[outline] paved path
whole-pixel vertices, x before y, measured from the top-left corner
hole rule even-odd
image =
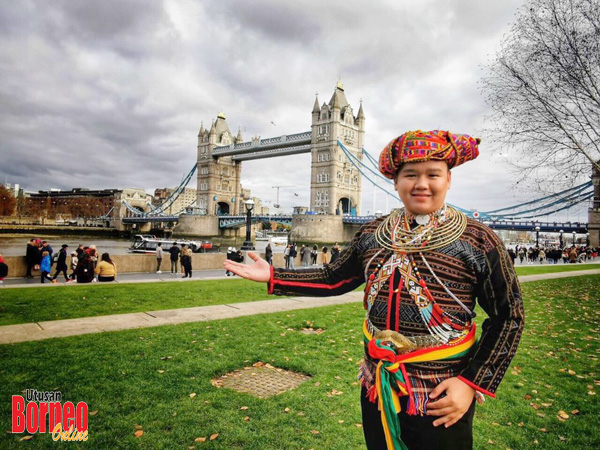
[[[354,291],[343,295],[334,297],[293,297],[251,302],[198,307],[102,316],[1,326],[0,331],[0,344],[6,344],[55,338],[86,334],[165,325],[233,318],[251,315],[313,308],[323,306],[337,305],[361,301],[363,297],[363,292]],[[551,279],[600,274],[600,269],[530,275],[519,277],[520,282],[527,282]]]

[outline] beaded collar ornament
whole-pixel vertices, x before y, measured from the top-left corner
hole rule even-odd
[[[375,238],[380,246],[396,253],[415,253],[437,249],[445,246],[457,240],[467,227],[467,218],[463,213],[445,204],[442,208],[427,215],[421,215],[414,217],[403,208],[393,210],[381,223],[375,231]]]

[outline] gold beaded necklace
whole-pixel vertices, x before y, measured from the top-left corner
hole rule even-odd
[[[446,204],[442,208],[429,214],[428,221],[426,216],[418,216],[416,220],[418,225],[412,229],[410,225],[412,217],[407,214],[404,208],[393,210],[382,222],[375,231],[375,238],[381,247],[399,253],[415,253],[437,249],[445,246],[457,240],[467,227],[467,218],[463,213]]]

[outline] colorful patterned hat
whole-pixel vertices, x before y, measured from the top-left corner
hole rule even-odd
[[[451,169],[452,168],[476,158],[479,154],[478,145],[481,139],[462,134],[454,134],[448,131],[434,130],[425,132],[418,130],[404,133],[390,142],[381,152],[379,160],[379,170],[387,178],[394,179],[402,164],[412,162],[421,162],[433,160],[446,161]]]

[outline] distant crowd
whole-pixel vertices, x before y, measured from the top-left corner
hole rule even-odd
[[[57,278],[62,274],[67,283],[75,281],[79,283],[102,282],[116,281],[117,276],[117,269],[109,254],[105,252],[100,256],[95,245],[86,246],[81,243],[77,249],[70,252],[69,265],[67,263],[69,244],[62,244],[61,248],[56,253],[48,241],[37,239],[31,239],[27,245],[25,258],[27,267],[26,278],[34,278],[33,271],[39,271],[41,283],[48,281],[52,283],[58,283]],[[53,276],[51,276],[52,266],[55,266]]]
[[[521,264],[542,264],[546,263],[551,264],[557,264],[561,262],[565,264],[570,263],[581,263],[591,261],[595,261],[598,256],[599,249],[588,246],[575,246],[562,248],[554,247],[534,247],[518,246],[513,249],[509,247],[508,252],[514,263],[517,261]]]

